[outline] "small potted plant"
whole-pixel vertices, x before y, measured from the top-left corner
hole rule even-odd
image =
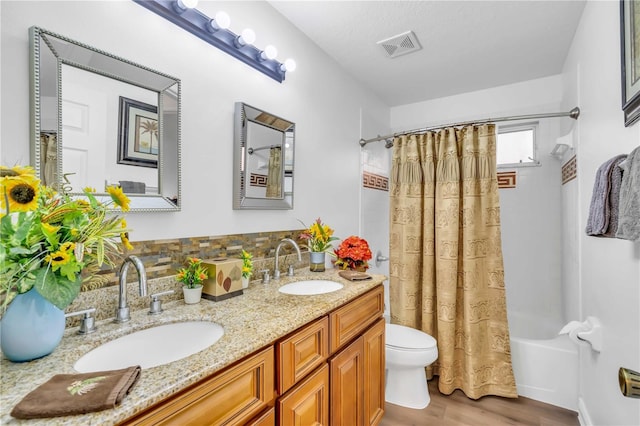
[[[334,264],[338,269],[349,269],[364,272],[369,268],[368,261],[373,257],[367,241],[357,236],[350,236],[342,242],[335,252],[337,259]]]
[[[208,278],[208,272],[202,265],[202,260],[194,257],[189,257],[187,260],[187,266],[178,270],[177,277],[176,276],[177,281],[183,283],[183,291],[185,303],[190,304],[198,304],[201,298],[203,286],[202,284],[204,280]]]
[[[327,225],[322,223],[321,219],[318,218],[304,231],[300,234],[300,238],[307,241],[306,246],[310,252],[310,270],[314,272],[321,272],[325,270],[325,255],[328,250],[332,248],[331,242],[339,239],[333,236],[334,230]],[[304,223],[300,222],[305,226]]]
[[[252,256],[251,254],[243,249],[241,253],[240,257],[243,262],[242,269],[242,288],[244,289],[248,287],[250,277],[251,277],[253,269]]]

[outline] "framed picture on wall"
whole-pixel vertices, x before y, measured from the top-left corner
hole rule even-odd
[[[159,147],[159,140],[157,106],[152,105],[124,97],[119,97],[119,115],[118,164],[157,168]]]
[[[629,126],[635,123],[640,117],[640,0],[620,0],[620,6],[621,28],[621,47],[622,107],[624,114],[625,126]]]

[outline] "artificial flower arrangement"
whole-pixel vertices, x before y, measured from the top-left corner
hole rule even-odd
[[[119,187],[107,187],[110,198],[108,203],[101,202],[94,195],[95,189],[85,188],[83,198],[71,198],[64,187],[58,192],[41,184],[32,167],[17,166],[12,168],[0,166],[0,223],[1,237],[0,260],[0,301],[3,312],[18,294],[25,293],[33,288],[44,298],[60,309],[66,308],[78,295],[83,282],[88,283],[101,280],[96,274],[104,264],[112,267],[121,250],[116,238],[128,249],[132,249],[128,236],[128,231],[125,219],[108,211],[113,203],[123,211],[129,211],[129,200]]]
[[[364,271],[369,268],[368,260],[372,259],[372,253],[366,240],[356,236],[351,236],[343,241],[335,252],[337,259],[334,263],[337,268],[342,269],[347,269],[360,270]]]
[[[247,278],[249,278],[252,274],[253,269],[252,256],[251,254],[243,249],[241,253],[240,257],[243,262],[242,269],[242,277]]]
[[[176,278],[178,282],[182,282],[186,288],[192,289],[202,285],[203,281],[208,278],[208,271],[202,265],[202,260],[194,257],[189,257],[187,260],[187,267],[179,269]]]
[[[300,234],[300,238],[307,241],[306,246],[311,252],[325,252],[332,248],[331,242],[339,239],[333,236],[334,230],[327,225],[322,223],[321,219],[317,218],[308,228],[301,222],[307,229]]]

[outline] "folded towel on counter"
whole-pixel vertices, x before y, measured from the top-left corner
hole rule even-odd
[[[622,181],[623,170],[619,166],[627,157],[627,155],[622,155],[613,164],[609,179],[610,184],[610,188],[608,200],[608,203],[610,211],[610,216],[608,228],[603,235],[609,237],[615,237],[617,232],[619,211],[619,198]]]
[[[640,241],[640,147],[638,147],[629,154],[627,158],[620,166],[623,170],[622,181],[620,191],[618,227],[615,237],[633,241]]]
[[[615,164],[621,158],[625,155],[620,155],[610,159],[600,166],[596,174],[593,191],[586,228],[587,235],[595,236],[602,235],[606,232],[609,226],[610,214],[609,196],[611,187],[610,180],[611,173]]]
[[[88,413],[113,408],[119,405],[139,378],[141,371],[140,365],[124,369],[76,374],[58,374],[25,396],[13,409],[10,414],[15,418],[24,419],[47,418]]]
[[[371,279],[372,277],[366,273],[352,270],[343,270],[338,273],[341,277],[351,281],[359,281]]]

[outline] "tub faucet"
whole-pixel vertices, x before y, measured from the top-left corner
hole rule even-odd
[[[147,295],[146,271],[142,262],[138,257],[131,255],[125,258],[119,270],[119,294],[118,307],[116,311],[116,315],[115,322],[126,322],[130,320],[130,311],[127,305],[127,297],[126,290],[128,269],[130,264],[134,266],[138,274],[139,294],[142,298]]]
[[[281,240],[276,249],[275,258],[275,263],[274,270],[273,279],[280,279],[279,262],[279,252],[281,248],[285,243],[289,243],[297,251],[298,262],[302,261],[300,248],[294,240],[287,238]],[[288,276],[293,276],[293,268],[289,268]]]

